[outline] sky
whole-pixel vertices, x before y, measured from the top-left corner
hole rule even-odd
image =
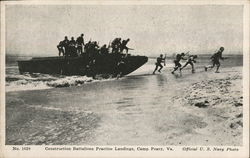
[[[197,54],[208,53],[218,50],[221,46],[225,47],[225,54],[242,53],[243,45],[243,6],[239,5],[143,5],[65,5],[6,5],[6,53],[9,54],[39,56],[54,56],[58,55],[57,45],[65,36],[77,38],[83,32],[86,43],[89,39],[99,41],[99,45],[107,44],[116,37],[120,37],[123,39],[131,38],[127,46],[136,50],[129,52],[133,54],[152,56],[158,56],[160,52],[170,54],[189,51]]]

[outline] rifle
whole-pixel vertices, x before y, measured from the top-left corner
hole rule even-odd
[[[135,50],[132,48],[128,48],[128,50]]]

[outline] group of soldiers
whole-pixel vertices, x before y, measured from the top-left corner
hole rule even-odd
[[[132,50],[134,49],[129,48],[126,46],[127,44],[130,40],[129,38],[126,40],[121,40],[121,38],[116,38],[112,41],[111,45],[112,49],[112,53],[123,53],[124,49],[125,50],[127,55],[129,49]]]
[[[68,38],[66,35],[63,41],[60,41],[58,45],[57,46],[59,52],[59,56],[77,56],[83,53],[84,40],[83,36],[85,35],[83,34],[81,34],[75,41],[74,37],[71,37],[71,40],[68,40]]]
[[[194,63],[196,63],[197,55],[191,55],[187,54],[190,52],[185,53],[177,54],[175,59],[174,62],[175,65],[172,72],[170,73],[174,74],[175,71],[179,69],[180,71],[186,67],[187,65],[191,65],[192,71],[193,74],[195,71],[194,67]],[[220,49],[215,53],[211,56],[212,65],[204,66],[206,72],[208,69],[209,68],[213,69],[216,65],[216,73],[219,73],[220,63],[220,59],[223,60],[227,58],[222,57],[222,52],[224,51],[224,47],[220,47]],[[154,71],[153,72],[154,75],[157,70],[159,71],[157,72],[161,72],[161,69],[164,67],[160,64],[163,62],[165,63],[166,57],[163,58],[163,57],[162,53],[157,59],[156,63],[155,64],[156,66]],[[186,60],[186,62],[183,67],[180,62],[182,60]],[[160,67],[160,69],[157,68]]]
[[[57,46],[59,52],[59,56],[64,56],[69,57],[67,56],[74,57],[80,56],[84,53],[96,55],[99,54],[109,54],[110,52],[113,53],[123,53],[124,49],[125,50],[127,55],[129,49],[130,50],[134,50],[132,49],[127,47],[127,44],[130,40],[131,39],[121,40],[121,38],[116,38],[107,46],[105,43],[104,45],[100,47],[97,41],[91,41],[91,40],[85,44],[84,41],[84,34],[81,34],[75,41],[74,37],[71,37],[71,41],[70,39],[69,41],[67,35],[62,42],[61,40]]]

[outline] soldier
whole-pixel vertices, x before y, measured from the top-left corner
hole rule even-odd
[[[89,49],[91,44],[91,41],[90,41],[84,45],[84,51],[85,53],[89,53]]]
[[[195,60],[197,57],[197,55],[190,55],[188,58],[188,59],[184,66],[179,69],[181,70],[187,66],[189,63],[191,65],[192,69],[192,73],[196,72],[195,71],[194,68],[194,64],[192,63],[196,63],[196,60]]]
[[[63,45],[63,41],[60,41],[58,45],[57,46],[59,52],[59,56],[61,56],[61,53],[63,57],[65,55],[64,52]]]
[[[185,53],[180,53],[182,54],[178,54],[177,53],[176,58],[174,61],[175,65],[174,70],[170,73],[174,74],[174,73],[179,67],[180,69],[182,65],[180,64],[180,60],[184,59]]]
[[[100,54],[105,54],[103,55],[108,54],[108,49],[105,43],[100,49]]]
[[[89,57],[93,58],[97,58],[96,57],[98,53],[98,49],[99,47],[96,41],[94,41],[90,43],[88,49]]]
[[[69,44],[70,56],[77,56],[76,51],[76,40],[75,42],[74,37],[71,37],[71,41],[70,39]]]
[[[159,55],[161,56],[157,58],[157,62],[155,64],[156,66],[154,72],[153,70],[153,74],[155,74],[155,72],[158,68],[159,67],[161,68],[157,71],[160,72],[162,71],[160,70],[164,67],[160,64],[165,61],[165,57],[164,59],[162,54]]]
[[[115,38],[111,44],[112,49],[112,53],[118,53],[119,51],[119,50],[121,43],[121,38]]]
[[[124,49],[126,50],[126,54],[128,54],[128,52],[129,48],[126,46],[127,44],[130,40],[129,37],[127,40],[123,40],[120,46],[120,52],[122,53]]]
[[[82,49],[84,45],[84,37],[83,39],[84,34],[80,34],[82,35],[78,37],[76,41],[77,45],[77,54],[80,55],[84,52],[83,51]]]
[[[127,58],[123,57],[121,59],[117,64],[117,79],[118,79],[123,76],[126,71],[126,59]]]
[[[69,41],[66,35],[65,38],[63,41],[63,44],[62,42],[65,52],[65,56],[69,56]]]
[[[217,65],[217,69],[216,69],[215,73],[219,73],[219,70],[218,72],[220,65],[220,61],[218,60],[223,59],[221,60],[227,59],[222,57],[222,52],[224,51],[224,47],[220,47],[220,48],[216,53],[212,55],[210,59],[211,59],[212,63],[212,65],[205,66],[205,70],[206,72],[208,68],[214,68],[215,65]]]

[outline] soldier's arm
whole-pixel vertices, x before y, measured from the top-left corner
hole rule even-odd
[[[188,60],[188,57],[184,58],[186,57],[181,57],[182,60]]]
[[[219,58],[223,60],[225,59],[224,56],[223,58],[221,52]]]

